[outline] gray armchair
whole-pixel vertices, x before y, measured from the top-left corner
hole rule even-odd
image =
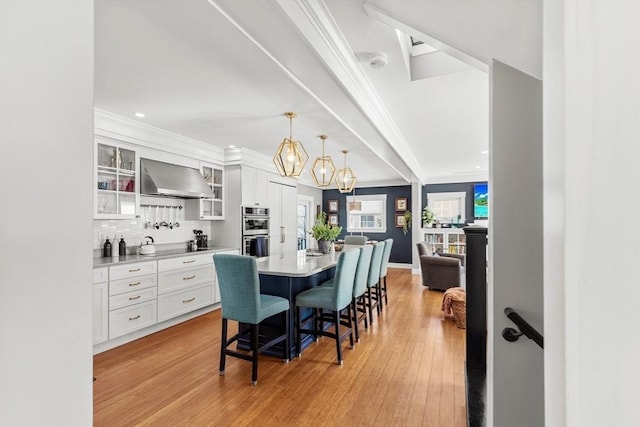
[[[464,266],[464,255],[441,253],[435,255],[430,252],[424,243],[417,243],[417,249],[419,254],[423,285],[432,289],[440,290],[444,291],[452,287],[459,287]]]

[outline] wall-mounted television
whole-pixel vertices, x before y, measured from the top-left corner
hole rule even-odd
[[[474,219],[488,219],[488,183],[482,184],[474,184]]]

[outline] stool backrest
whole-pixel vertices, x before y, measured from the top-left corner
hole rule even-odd
[[[364,245],[360,250],[360,256],[358,262],[354,283],[353,290],[353,297],[357,297],[363,294],[367,288],[367,284],[369,272],[373,251],[373,245]]]
[[[380,269],[380,276],[381,278],[386,276],[387,272],[387,268],[390,256],[390,254],[393,244],[393,238],[389,238],[385,240],[385,246],[381,264]]]
[[[362,245],[366,244],[368,239],[367,236],[357,235],[346,235],[344,239],[344,244]]]
[[[376,243],[373,247],[373,252],[369,271],[367,285],[369,287],[373,287],[378,283],[380,276],[380,269],[382,261],[382,257],[384,253],[384,250],[386,243],[383,241]]]
[[[342,253],[339,258],[337,264],[333,283],[334,299],[336,303],[336,309],[341,309],[347,306],[351,302],[356,271],[361,249],[348,250]]]
[[[250,323],[257,323],[258,314],[260,310],[259,279],[256,261],[254,257],[230,254],[214,254],[213,258],[220,291],[222,314],[224,318]]]

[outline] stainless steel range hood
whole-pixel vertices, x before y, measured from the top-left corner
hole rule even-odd
[[[213,193],[203,177],[197,169],[167,163],[148,159],[141,159],[141,194],[150,195],[158,195],[185,198],[213,198]]]

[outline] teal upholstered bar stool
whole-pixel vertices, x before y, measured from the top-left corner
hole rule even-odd
[[[373,323],[373,312],[374,308],[377,309],[378,313],[380,312],[380,296],[379,288],[380,268],[384,251],[386,245],[384,241],[378,242],[373,246],[373,251],[368,276],[366,298],[369,315],[369,323]]]
[[[301,355],[301,343],[302,333],[324,336],[335,339],[336,344],[338,365],[343,363],[341,343],[348,333],[351,346],[353,346],[351,303],[355,276],[361,249],[352,249],[341,253],[336,266],[335,274],[332,280],[334,286],[319,286],[306,290],[296,296],[297,354]],[[301,307],[308,307],[313,309],[313,313],[305,319],[301,319]],[[335,332],[325,331],[322,325],[325,321],[329,321],[335,325]],[[331,311],[330,317],[324,317],[318,322],[318,310],[327,310]],[[303,329],[302,324],[312,319],[313,329]],[[348,312],[346,320],[342,322],[340,314],[346,308]],[[345,332],[341,334],[340,325],[346,326]]]
[[[366,244],[368,239],[367,236],[357,235],[346,235],[344,239],[344,244],[359,245],[364,245]]]
[[[360,255],[358,261],[353,287],[351,307],[353,318],[353,328],[355,332],[355,338],[358,343],[360,341],[359,334],[359,323],[364,320],[365,330],[368,326],[367,317],[367,307],[365,295],[367,290],[367,284],[373,249],[373,245],[364,245],[360,250]],[[322,286],[333,286],[333,278],[320,285]]]
[[[220,375],[224,375],[227,355],[235,357],[252,362],[252,385],[257,385],[258,363],[259,353],[276,344],[284,341],[283,357],[286,363],[290,360],[289,324],[289,301],[282,297],[260,294],[260,285],[256,261],[254,257],[228,254],[217,254],[213,256],[221,296],[222,316],[222,332],[220,358]],[[280,313],[285,313],[285,333],[276,337],[265,343],[259,345],[259,323],[265,319]],[[227,349],[230,344],[247,335],[250,339],[251,355]],[[242,331],[227,340],[228,319],[251,325],[250,330]]]
[[[393,238],[389,238],[385,240],[385,247],[380,268],[380,274],[379,285],[380,295],[379,293],[380,301],[380,308],[382,308],[383,297],[384,299],[384,304],[388,304],[387,291],[387,282],[386,278],[387,276],[388,264],[390,257],[391,250],[393,245]]]

